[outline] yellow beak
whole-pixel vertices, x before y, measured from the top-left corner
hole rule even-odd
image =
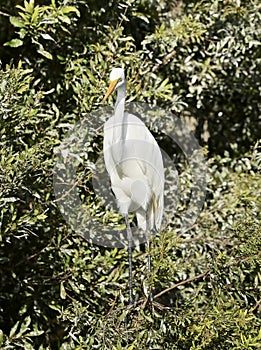
[[[118,79],[111,81],[107,91],[103,99],[103,101],[104,103],[111,94],[114,90],[117,83],[118,83],[119,79]]]

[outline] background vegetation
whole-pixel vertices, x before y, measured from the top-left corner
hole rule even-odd
[[[260,91],[260,4],[258,0],[194,1],[137,0],[123,1],[45,0],[33,1],[7,0],[0,5],[0,60],[0,209],[0,348],[5,349],[191,349],[260,349],[261,339],[260,299],[261,279],[260,184]],[[71,231],[61,215],[54,197],[52,180],[55,150],[70,127],[90,112],[100,108],[111,66],[126,66],[129,98],[160,106],[194,125],[197,137],[207,156],[208,184],[205,206],[196,223],[185,234],[180,235],[175,224],[177,217],[152,241],[153,272],[149,277],[146,271],[146,254],[143,249],[134,252],[134,277],[137,304],[130,309],[126,307],[127,293],[127,262],[125,249],[107,249],[92,245]],[[100,212],[105,208],[96,208],[84,160],[78,172],[81,196],[87,207]],[[175,157],[183,190],[189,180],[189,170],[181,157]],[[98,137],[96,144],[88,146],[89,161],[94,162],[103,140]],[[155,300],[153,306],[146,302],[146,286],[149,282],[153,285]],[[126,313],[132,321],[125,324]],[[171,149],[172,144],[165,144],[164,149]]]

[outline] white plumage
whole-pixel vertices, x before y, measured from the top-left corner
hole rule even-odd
[[[114,115],[104,124],[104,140],[103,149],[106,168],[110,176],[112,189],[115,195],[120,213],[124,216],[130,212],[135,212],[137,217],[138,226],[144,230],[159,229],[162,221],[163,209],[164,170],[161,152],[157,143],[152,135],[143,122],[137,117],[124,111],[126,92],[126,83],[123,69],[117,68],[112,70],[110,77],[111,84],[105,97],[105,99],[116,89],[118,93],[115,105]]]
[[[115,104],[114,115],[104,124],[104,136],[103,149],[106,168],[109,174],[111,182],[111,186],[116,198],[117,203],[120,213],[124,216],[126,224],[128,241],[129,271],[129,281],[130,305],[134,301],[132,289],[132,235],[127,213],[133,212],[136,214],[138,225],[144,232],[148,245],[149,243],[149,237],[148,232],[154,228],[159,229],[161,225],[164,205],[163,201],[164,179],[164,170],[161,152],[157,143],[152,135],[143,122],[136,116],[125,112],[126,84],[124,70],[120,68],[114,68],[110,75],[110,85],[104,99],[105,101],[114,90],[117,90],[117,99]],[[148,254],[148,264],[150,270],[150,257]]]

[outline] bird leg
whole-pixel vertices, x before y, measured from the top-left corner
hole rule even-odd
[[[151,234],[149,231],[150,224],[149,226],[148,211],[146,214],[146,228],[145,233],[146,241],[147,259],[147,265],[149,277],[151,276],[151,262],[150,245]],[[151,285],[149,285],[148,288],[148,299],[152,304],[153,300],[153,297]]]
[[[133,305],[134,301],[133,290],[132,271],[132,233],[129,222],[128,215],[127,213],[125,216],[125,220],[127,232],[128,246],[128,257],[129,275],[129,304],[132,305]]]
[[[150,246],[150,241],[148,235],[147,237],[147,242],[146,246],[147,250],[147,259],[148,271],[150,275],[151,273],[151,263]],[[150,302],[153,302],[153,297],[151,285],[149,285],[149,290],[148,297]]]

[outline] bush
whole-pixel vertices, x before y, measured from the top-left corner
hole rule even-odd
[[[1,44],[0,96],[1,100],[0,121],[0,246],[0,348],[5,349],[96,349],[203,349],[258,349],[261,341],[260,324],[260,184],[260,144],[258,140],[260,45],[258,34],[260,18],[257,1],[196,1],[110,1],[106,4],[100,1],[26,1],[17,3],[10,0],[0,7],[0,22],[6,30],[0,34]],[[196,133],[205,150],[208,169],[208,185],[205,206],[196,223],[182,234],[178,231],[179,215],[186,203],[186,189],[190,184],[190,170],[183,158],[176,155],[183,200],[170,224],[153,237],[151,251],[153,268],[149,275],[146,266],[146,252],[143,246],[134,253],[135,306],[126,306],[128,295],[127,258],[125,249],[108,249],[91,244],[72,231],[61,215],[53,187],[55,151],[69,129],[90,112],[99,110],[111,66],[126,66],[129,85],[128,98],[160,106],[196,125]],[[95,197],[91,181],[91,171],[101,147],[102,137],[99,133],[92,144],[87,144],[77,171],[77,188],[86,208],[99,220],[107,220],[106,209]],[[164,150],[170,154],[177,151],[163,133],[156,135]],[[153,286],[154,303],[147,301],[148,284]],[[114,215],[115,224],[121,224],[119,215]]]

